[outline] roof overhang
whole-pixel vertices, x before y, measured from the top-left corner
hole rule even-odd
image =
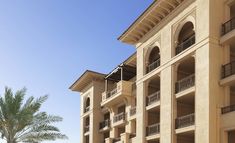
[[[170,14],[182,3],[187,0],[155,0],[141,15],[122,35],[117,39],[125,43],[133,45],[137,44],[140,39],[142,38],[150,31],[156,26],[164,19]]]
[[[71,85],[69,89],[71,89],[73,91],[78,91],[80,92],[93,81],[104,81],[105,74],[100,73],[88,70],[86,71]]]

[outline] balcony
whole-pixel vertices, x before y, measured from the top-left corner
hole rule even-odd
[[[107,92],[103,92],[102,95],[102,99],[101,106],[108,106],[122,102],[125,97],[130,98],[130,97],[132,93],[132,88],[133,82],[121,80],[121,81],[118,82],[116,88],[115,88],[112,90]]]
[[[129,113],[131,118],[133,116],[136,115],[136,107],[132,107],[130,110],[130,111]]]
[[[148,73],[152,71],[158,67],[160,66],[160,59],[158,59],[152,63],[151,64],[147,66],[147,73]]]
[[[176,121],[175,125],[176,129],[184,128],[187,127],[191,126],[195,124],[195,114],[194,113],[192,114],[180,117],[179,117],[174,121]]]
[[[112,142],[113,143],[122,143],[121,138],[119,136],[118,138],[114,138]]]
[[[230,85],[234,83],[235,83],[235,61],[233,61],[227,64],[223,65],[222,66],[221,76],[222,80],[220,82],[221,85]]]
[[[84,127],[84,133],[86,136],[89,132],[89,125],[88,125]]]
[[[220,42],[221,44],[230,42],[231,40],[232,42],[235,35],[235,17],[233,18],[226,22],[227,23],[222,24],[222,34],[221,34],[222,36]]]
[[[102,122],[100,122],[99,129],[101,132],[104,131],[105,131],[109,130],[110,126],[110,120],[108,119],[106,120],[105,120]]]
[[[126,122],[126,113],[122,112],[123,113],[120,113],[114,116],[113,119],[113,126],[120,126],[125,124]]]
[[[146,128],[146,132],[147,136],[156,135],[154,134],[159,134],[160,132],[160,124],[159,123],[151,125]]]
[[[136,133],[131,133],[129,136],[129,143],[136,143],[137,142],[136,137]]]
[[[159,100],[160,102],[160,91],[158,91],[148,96],[147,97],[146,101],[147,101],[146,105],[149,106],[154,104],[158,102]]]
[[[221,113],[224,114],[229,113],[235,111],[235,105],[232,105],[224,107],[221,109]]]
[[[195,74],[191,75],[183,79],[176,82],[175,87],[175,92],[176,94],[181,92],[194,86],[195,84],[195,75],[193,75]]]
[[[176,47],[176,55],[177,55],[190,47],[194,44],[195,44],[195,35],[193,35],[186,40],[180,44]]]
[[[88,112],[90,110],[90,106],[89,106],[84,109],[84,113]]]

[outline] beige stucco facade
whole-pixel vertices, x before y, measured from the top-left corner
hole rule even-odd
[[[81,143],[195,143],[235,143],[235,0],[157,0],[119,37],[119,41],[132,45],[136,48],[136,52],[108,74],[103,74],[92,71],[86,71],[69,89],[80,92],[81,98]]]

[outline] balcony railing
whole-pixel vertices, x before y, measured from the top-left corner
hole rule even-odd
[[[235,105],[231,105],[229,106],[223,107],[221,110],[222,114],[224,114],[235,111]]]
[[[84,133],[90,132],[89,131],[89,126],[90,125],[84,127]]]
[[[194,113],[192,114],[180,117],[176,119],[176,129],[190,126],[195,124],[195,114]]]
[[[118,114],[113,117],[113,122],[115,123],[119,121],[125,120],[126,115],[123,111],[122,113]]]
[[[223,24],[222,25],[222,36],[226,34],[235,29],[235,17],[231,19],[230,20]]]
[[[147,136],[155,135],[156,134],[160,133],[160,124],[158,123],[156,124],[151,125],[146,128],[146,132]]]
[[[84,113],[88,112],[90,110],[90,106],[89,106],[84,109]]]
[[[126,96],[131,96],[132,94],[132,87],[133,83],[132,81],[128,81],[122,80],[120,81],[114,85],[116,87],[110,91],[106,91],[102,93],[102,99],[101,106],[104,106],[106,103],[106,105],[112,103],[112,102],[114,98],[118,98],[119,99],[123,97],[123,95]]]
[[[160,91],[158,91],[148,96],[147,97],[147,106],[148,106],[160,100]]]
[[[195,44],[195,35],[193,35],[190,37],[185,41],[180,44],[176,47],[176,55],[177,55],[188,48],[194,44]]]
[[[160,58],[158,59],[152,63],[147,66],[147,73],[151,72],[152,71],[158,67],[160,66]]]
[[[121,142],[121,138],[119,136],[118,138],[114,138],[112,142],[114,143],[118,143]]]
[[[117,88],[116,88],[112,90],[108,92],[107,91],[106,98],[107,99],[113,96],[117,93]]]
[[[191,75],[183,79],[176,82],[175,87],[175,93],[178,93],[189,88],[194,86],[195,84],[195,75],[193,75],[195,74]]]
[[[235,74],[235,61],[233,61],[229,63],[222,66],[222,79],[230,76],[234,74]]]
[[[130,110],[130,116],[132,116],[136,114],[136,107],[132,107]]]
[[[110,127],[110,120],[108,118],[106,121],[105,119],[102,123],[101,121],[100,124],[99,128],[100,130],[105,128],[106,127]]]

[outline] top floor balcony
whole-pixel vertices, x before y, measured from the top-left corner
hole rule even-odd
[[[147,73],[148,73],[152,71],[158,67],[160,66],[160,58],[156,60],[155,61],[148,65],[146,71],[147,69]]]
[[[190,47],[195,44],[195,34],[194,34],[191,36],[186,40],[179,44],[176,48],[176,55],[180,54],[182,52]]]
[[[109,74],[105,77],[105,82],[106,80],[105,86],[105,90],[102,94],[102,99],[101,106],[111,106],[120,103],[126,98],[130,98],[131,94],[132,96],[133,89],[132,91],[133,86],[135,83],[133,78],[135,78],[136,74],[136,68],[131,66],[125,65],[120,65]]]

